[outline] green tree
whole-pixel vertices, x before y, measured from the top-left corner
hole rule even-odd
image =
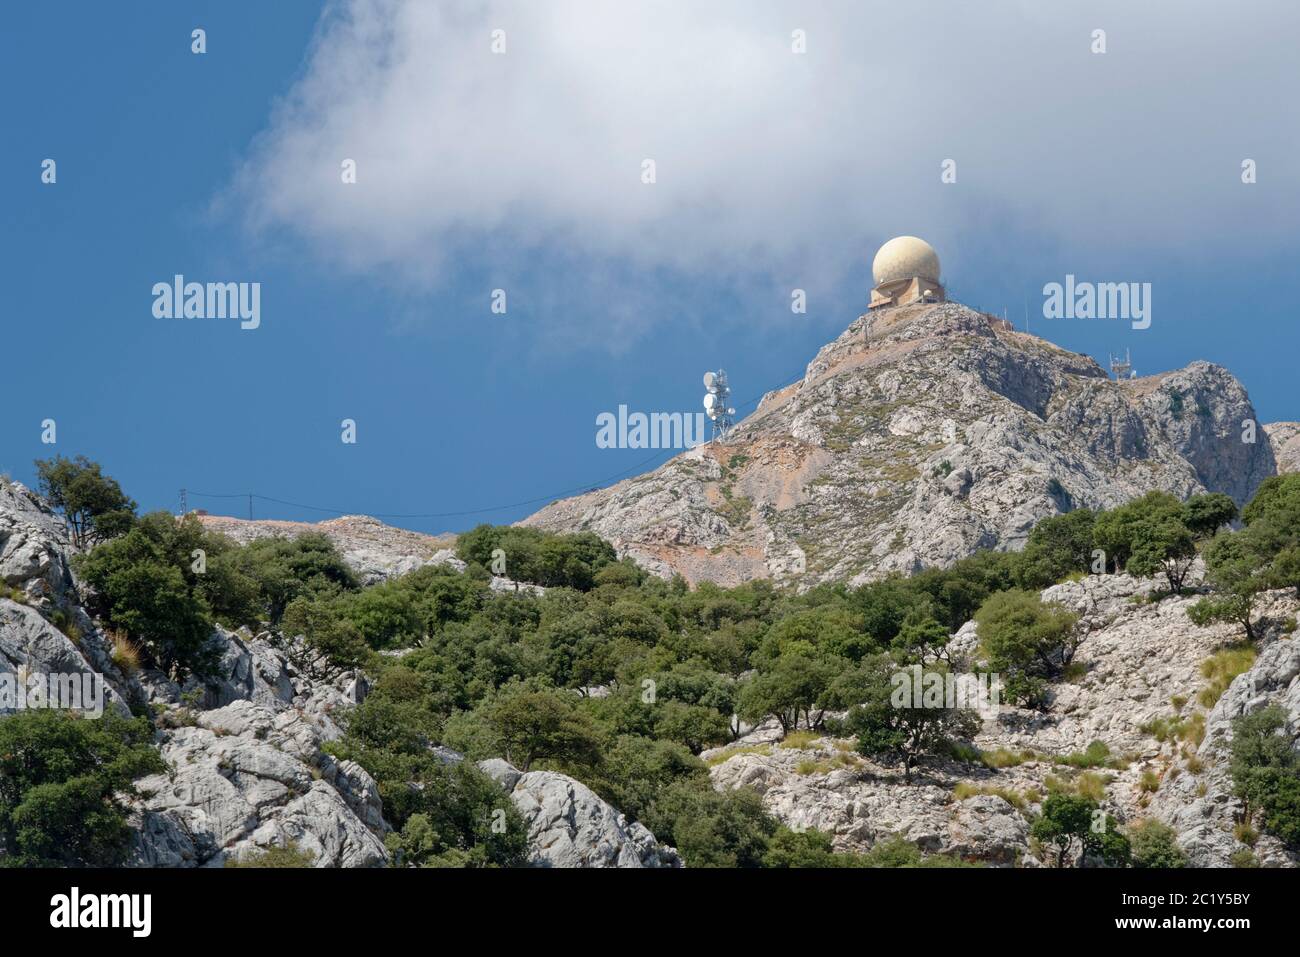
[[[123,533],[128,530],[134,519],[137,504],[124,494],[117,481],[103,474],[100,464],[80,455],[70,460],[57,455],[53,459],[35,460],[39,490],[51,505],[62,512],[69,528],[74,545],[81,548]]]
[[[1058,676],[1071,661],[1081,639],[1075,632],[1078,616],[1057,603],[1044,603],[1037,593],[1014,589],[990,595],[976,614],[979,638],[991,668],[1002,677],[1004,690],[1014,700],[1033,705],[1042,705],[1046,681]]]
[[[640,820],[656,800],[675,784],[686,781],[707,785],[708,774],[705,765],[685,747],[672,741],[657,740],[637,734],[621,734],[615,738],[591,783],[592,788],[631,820]]]
[[[740,686],[737,701],[740,718],[755,725],[770,716],[776,718],[785,734],[797,728],[802,715],[808,727],[821,727],[824,715],[823,699],[837,673],[849,664],[843,659],[834,660],[821,656],[805,642],[796,642],[782,651],[775,659],[764,662],[756,675]]]
[[[752,790],[744,787],[724,792],[713,791],[706,780],[680,782],[671,786],[655,800],[642,820],[660,841],[676,847],[688,867],[760,867],[778,823],[763,810],[761,797]]]
[[[1234,719],[1229,768],[1237,796],[1244,800],[1246,820],[1261,819],[1264,829],[1292,848],[1300,847],[1300,758],[1295,751],[1286,710],[1276,703]]]
[[[594,588],[596,573],[618,560],[614,548],[591,532],[558,535],[531,528],[508,526],[493,526],[485,524],[459,536],[456,544],[457,554],[462,560],[501,574],[516,581],[530,582],[549,587],[569,587],[584,591]]]
[[[127,720],[110,711],[96,721],[54,710],[27,710],[0,719],[0,848],[0,865],[42,867],[107,866],[119,863],[129,842],[127,810],[119,795],[134,793],[133,780],[166,769],[152,742],[152,730],[143,719]]]
[[[1245,527],[1242,534],[1250,551],[1259,561],[1262,578],[1268,588],[1294,588],[1300,596],[1300,473],[1267,478],[1243,510],[1242,517]]]
[[[150,661],[179,679],[192,672],[205,677],[215,669],[217,655],[210,641],[213,625],[212,609],[199,586],[187,548],[197,521],[192,515],[179,522],[164,511],[144,516],[126,535],[97,545],[89,554],[78,556],[77,565],[85,581],[95,590],[89,604],[108,625],[123,630],[141,645]]]
[[[1197,624],[1202,626],[1218,621],[1236,622],[1242,626],[1248,640],[1253,641],[1258,637],[1254,620],[1257,595],[1269,585],[1267,566],[1252,545],[1248,532],[1220,532],[1204,550],[1206,580],[1213,589],[1212,594],[1198,601],[1188,609],[1188,616]]]
[[[919,606],[907,615],[893,643],[894,649],[904,661],[923,663],[927,660],[949,662],[946,646],[951,637],[947,628],[936,620],[926,607]]]
[[[731,739],[731,729],[728,718],[714,708],[665,698],[657,703],[654,730],[657,738],[682,744],[694,754],[698,754],[706,748],[724,743]]]
[[[266,621],[274,625],[279,623],[289,604],[297,598],[312,599],[326,598],[348,591],[355,591],[358,585],[353,573],[343,560],[328,537],[319,533],[310,533],[293,538],[273,537],[255,540],[242,548],[235,557],[236,563],[243,574],[256,583],[262,614]]]
[[[1221,529],[1236,519],[1239,512],[1234,501],[1223,493],[1206,493],[1193,496],[1184,503],[1184,522],[1197,539],[1210,539]]]
[[[1114,561],[1116,569],[1122,568],[1130,574],[1146,577],[1164,573],[1172,593],[1180,594],[1195,554],[1195,535],[1185,522],[1188,516],[1183,503],[1167,492],[1153,491],[1118,508],[1098,514],[1094,525],[1093,534],[1096,544]]]
[[[1031,824],[1031,836],[1055,849],[1056,867],[1064,867],[1077,852],[1080,861],[1092,835],[1093,813],[1096,809],[1096,803],[1090,799],[1075,795],[1055,794],[1048,797],[1043,803],[1041,815]]]
[[[1048,517],[1038,522],[1031,531],[1018,563],[1017,578],[1023,588],[1040,589],[1057,583],[1071,573],[1090,571],[1094,546],[1093,532],[1096,516],[1089,509],[1077,509],[1061,515]]]
[[[499,743],[506,760],[525,773],[540,759],[553,760],[563,765],[592,767],[599,764],[601,743],[598,730],[590,718],[569,696],[557,691],[521,687],[505,689],[483,709],[483,719]]]
[[[866,698],[864,702],[851,710],[845,720],[845,731],[856,736],[858,752],[868,756],[896,755],[902,759],[905,780],[909,780],[915,761],[922,756],[938,753],[954,739],[971,737],[978,729],[980,723],[977,713],[949,700],[941,693],[933,698],[924,692],[935,683],[942,692],[949,671],[943,667],[901,669],[885,655],[867,664]],[[917,687],[917,671],[921,681]]]

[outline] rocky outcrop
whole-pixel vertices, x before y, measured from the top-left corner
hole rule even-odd
[[[1198,775],[1181,775],[1160,790],[1152,803],[1152,813],[1178,831],[1180,844],[1194,867],[1231,867],[1233,855],[1247,849],[1234,830],[1242,819],[1243,803],[1235,796],[1229,767],[1233,719],[1277,703],[1288,713],[1292,747],[1300,750],[1300,641],[1279,639],[1266,646],[1250,670],[1236,677],[1205,720],[1205,735],[1195,757],[1204,770]],[[1300,858],[1268,834],[1261,834],[1251,849],[1262,866],[1297,866]]]
[[[1003,866],[1016,863],[1027,853],[1029,821],[1014,806],[995,794],[979,794],[968,800],[954,800],[953,789],[962,780],[960,767],[930,768],[906,785],[899,773],[853,754],[852,743],[828,738],[799,747],[741,745],[740,753],[716,764],[711,770],[714,786],[722,791],[746,786],[760,792],[766,809],[788,827],[798,831],[814,828],[832,834],[837,850],[861,852],[890,837],[902,837],[929,853],[941,853]],[[724,757],[731,748],[703,753],[706,760],[714,761]]]
[[[1241,504],[1276,467],[1269,442],[1243,442],[1243,422],[1256,416],[1243,387],[1222,368],[1200,361],[1174,373],[1113,382],[1091,358],[1066,351],[957,303],[888,308],[860,318],[811,361],[801,382],[767,395],[725,445],[707,445],[682,453],[653,472],[592,493],[555,502],[523,523],[555,531],[592,530],[655,573],[735,585],[757,577],[797,583],[802,588],[830,580],[864,581],[888,573],[951,563],[981,548],[1018,549],[1037,520],[1080,506],[1110,508],[1155,488],[1186,496],[1205,490],[1226,492]]]
[[[145,671],[137,679],[143,699],[156,706],[181,706],[204,709],[219,708],[237,701],[250,701],[276,712],[293,707],[314,717],[328,741],[337,739],[341,733],[332,717],[336,711],[359,704],[369,689],[368,679],[359,672],[335,668],[321,655],[308,647],[301,637],[290,639],[266,631],[254,637],[245,627],[233,632],[217,625],[209,641],[219,661],[214,674],[201,679],[191,675],[180,685],[158,671]]]
[[[573,868],[604,867],[637,868],[681,867],[681,861],[675,850],[657,842],[653,834],[639,822],[628,822],[624,816],[580,782],[563,774],[546,771],[520,772],[502,759],[480,762],[480,767],[509,793],[512,802],[529,827],[530,863],[537,867]]]
[[[1292,422],[1280,422],[1263,426],[1275,459],[1277,473],[1282,474],[1300,471],[1300,423]]]
[[[1227,624],[1198,628],[1186,615],[1196,596],[1153,598],[1159,584],[1122,575],[1098,575],[1048,588],[1042,596],[1078,611],[1083,639],[1075,656],[1074,676],[1050,685],[1048,708],[1038,712],[1003,704],[984,720],[972,742],[990,761],[926,760],[907,784],[900,769],[858,756],[851,741],[828,737],[782,743],[778,729],[766,724],[733,745],[703,753],[716,788],[753,787],[771,813],[793,829],[813,827],[829,832],[840,850],[864,850],[887,836],[900,835],[927,850],[997,865],[1039,865],[1029,838],[1028,826],[1054,788],[1101,787],[1103,807],[1124,826],[1151,817],[1172,825],[1193,866],[1228,866],[1234,852],[1247,849],[1233,833],[1241,811],[1227,770],[1232,718],[1278,700],[1292,717],[1293,735],[1300,731],[1300,644],[1288,635],[1300,605],[1292,591],[1266,593],[1257,608],[1263,648],[1252,669],[1236,678],[1217,703],[1198,700],[1207,683],[1201,665],[1219,650],[1241,643],[1240,627]],[[976,624],[968,623],[949,641],[948,652],[958,670],[981,670]],[[1253,848],[1262,865],[1296,866],[1296,857],[1265,834]],[[1107,759],[1088,769],[1074,766],[1094,741],[1106,745]]]
[[[141,796],[135,803],[135,839],[131,864],[153,867],[219,866],[229,859],[241,859],[275,846],[294,846],[313,857],[316,867],[377,867],[388,861],[382,837],[387,833],[376,784],[361,767],[350,761],[338,762],[320,749],[325,737],[310,716],[293,709],[278,712],[243,699],[224,707],[191,715],[192,724],[160,733],[161,751],[169,771],[136,782]]]
[[[110,666],[106,660],[96,667],[88,658],[90,649],[100,644],[99,636],[89,631],[83,634],[80,646],[67,635],[56,628],[34,608],[0,597],[0,675],[15,688],[21,683],[25,688],[30,677],[59,676],[60,685],[67,687],[76,699],[62,700],[59,706],[70,707],[95,716],[110,708],[125,716],[130,714],[121,674],[105,673]],[[13,710],[0,700],[0,716]],[[107,653],[98,646],[99,654],[107,659]]]
[[[20,484],[0,479],[0,585],[17,590],[30,602],[47,600],[57,605],[73,587],[73,577],[68,560],[73,551],[63,521],[37,496]]]
[[[242,544],[266,537],[294,538],[309,533],[323,534],[332,542],[363,584],[371,584],[407,573],[428,564],[459,564],[449,549],[456,539],[454,535],[433,536],[391,526],[371,517],[355,515],[314,523],[273,520],[248,520],[231,517],[199,514],[199,519],[208,530],[220,533]]]

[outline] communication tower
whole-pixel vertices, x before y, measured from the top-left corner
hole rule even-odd
[[[716,372],[705,372],[703,379],[707,392],[703,400],[705,411],[712,423],[712,432],[711,441],[726,440],[734,424],[735,409],[729,405],[730,391],[725,371],[720,369]]]
[[[1122,360],[1112,354],[1109,358],[1109,365],[1111,373],[1115,376],[1116,381],[1120,381],[1127,378],[1130,379],[1136,378],[1136,373],[1132,370],[1131,357],[1127,348],[1125,354]]]

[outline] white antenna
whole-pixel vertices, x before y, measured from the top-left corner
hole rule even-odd
[[[1111,373],[1115,376],[1116,382],[1126,378],[1136,378],[1136,374],[1132,369],[1131,359],[1128,348],[1126,349],[1124,358],[1121,360],[1112,354],[1109,357],[1109,365]]]
[[[703,382],[707,390],[703,402],[706,413],[713,424],[711,441],[721,440],[725,441],[734,424],[735,409],[729,406],[730,391],[725,371],[720,369],[716,372],[705,372]]]

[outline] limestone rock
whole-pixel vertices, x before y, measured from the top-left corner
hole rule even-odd
[[[207,529],[223,534],[242,544],[266,537],[294,538],[309,533],[325,534],[364,584],[372,584],[407,573],[425,565],[446,565],[460,571],[464,566],[448,548],[455,538],[451,535],[433,536],[391,526],[371,517],[355,515],[314,523],[267,520],[251,520],[203,514],[198,517]]]
[[[1282,422],[1265,425],[1264,429],[1276,462],[1276,470],[1278,474],[1300,471],[1300,422]]]
[[[35,608],[17,603],[6,598],[0,598],[0,674],[11,676],[9,680],[26,684],[27,676],[65,675],[76,682],[80,693],[102,688],[104,709],[112,709],[126,717],[130,713],[124,698],[122,686],[106,676],[103,685],[98,684],[103,671],[92,666],[81,648],[44,618]],[[90,700],[82,700],[82,710],[91,711],[96,707]],[[10,712],[0,705],[0,716]],[[90,679],[93,684],[88,686],[82,676]]]
[[[73,577],[68,560],[73,550],[63,522],[40,498],[18,483],[0,481],[0,584],[21,590],[29,601],[48,598],[57,603],[73,586]]]
[[[1276,467],[1269,442],[1241,442],[1241,421],[1256,417],[1243,387],[1224,369],[1201,361],[1170,373],[1116,383],[1088,356],[1073,354],[956,302],[887,308],[860,318],[813,359],[800,382],[765,396],[755,412],[737,426],[730,441],[687,450],[652,472],[591,493],[554,502],[522,523],[558,532],[591,530],[655,574],[735,585],[754,578],[771,578],[806,588],[825,581],[862,582],[892,572],[949,564],[982,548],[1021,548],[1035,522],[1078,506],[1110,508],[1156,488],[1184,497],[1205,490],[1225,492],[1241,504]]]
[[[383,837],[387,832],[375,783],[355,762],[338,762],[321,751],[322,736],[309,717],[295,710],[277,712],[243,699],[220,709],[199,713],[194,726],[160,732],[162,754],[170,770],[137,781],[141,797],[134,803],[136,829],[131,863],[136,866],[219,866],[229,858],[241,858],[271,847],[292,844],[315,857],[315,867],[364,867],[387,863]]]
[[[674,849],[658,843],[652,833],[639,822],[631,822],[579,781],[562,774],[546,771],[520,772],[501,758],[480,762],[479,767],[509,792],[512,801],[529,826],[530,862],[533,866],[568,868],[606,867],[638,868],[681,867],[681,860]]]

